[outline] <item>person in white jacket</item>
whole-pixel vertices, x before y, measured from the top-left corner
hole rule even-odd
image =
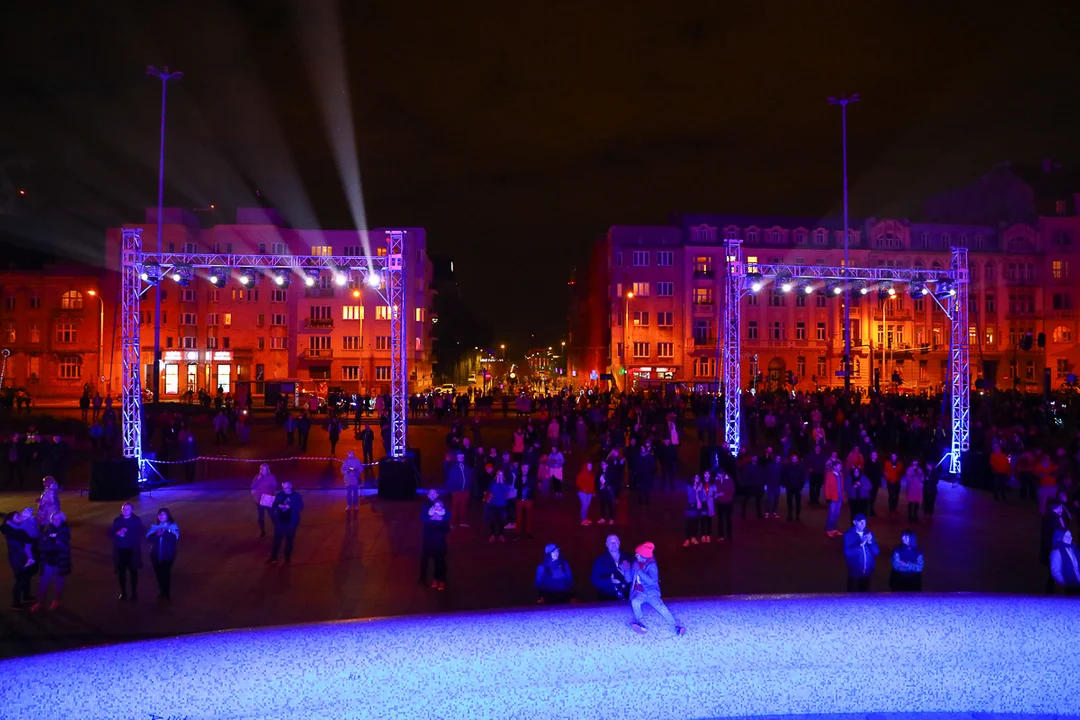
[[[259,473],[255,477],[251,486],[251,493],[258,509],[258,522],[260,529],[260,537],[265,537],[265,516],[270,508],[262,504],[262,497],[267,496],[273,498],[279,490],[276,478],[270,471],[269,465],[264,463],[260,467]]]
[[[342,466],[342,470],[347,500],[346,511],[356,511],[358,507],[359,486],[360,476],[363,470],[363,465],[355,455],[355,451],[349,450]]]

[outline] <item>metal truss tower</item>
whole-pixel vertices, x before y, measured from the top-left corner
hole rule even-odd
[[[763,283],[782,277],[787,278],[793,283],[821,281],[834,281],[842,287],[844,283],[860,283],[868,286],[881,283],[910,283],[919,282],[952,287],[945,307],[936,293],[929,296],[950,317],[949,380],[951,435],[949,472],[957,476],[960,472],[963,452],[969,449],[970,441],[970,350],[968,320],[968,298],[969,280],[967,248],[952,248],[951,264],[949,270],[812,266],[789,264],[756,265],[748,269],[744,264],[740,240],[726,240],[726,270],[725,302],[721,316],[723,338],[722,371],[725,392],[724,413],[725,441],[733,454],[738,452],[741,444],[741,299],[749,290],[747,283],[752,279]]]
[[[951,407],[951,423],[949,473],[956,475],[960,474],[962,453],[968,451],[970,446],[970,393],[971,373],[970,368],[969,291],[969,272],[967,247],[952,247],[951,252],[950,272],[955,281],[955,294],[949,297],[948,314],[951,320],[949,356],[949,395]]]
[[[737,455],[740,449],[741,395],[740,361],[741,341],[740,303],[744,290],[745,271],[740,240],[728,239],[725,244],[726,272],[721,320],[722,346],[722,386],[724,405],[724,440],[733,455]]]
[[[306,271],[323,271],[357,276],[391,308],[391,390],[390,419],[392,434],[390,458],[405,457],[407,442],[407,406],[408,394],[406,284],[404,256],[404,231],[387,231],[387,256],[322,256],[255,254],[184,253],[142,253],[142,228],[122,229],[120,301],[122,322],[122,433],[123,457],[137,459],[143,474],[141,350],[140,325],[140,298],[153,282],[164,282],[174,270],[181,269],[194,275],[196,270],[240,271],[247,270],[269,272],[276,270],[292,271],[301,282]],[[146,272],[149,282],[141,279],[149,267],[154,272]]]
[[[388,234],[387,274],[388,302],[390,308],[391,344],[391,440],[390,457],[397,459],[404,458],[407,450],[408,382],[407,352],[405,327],[408,320],[406,297],[407,280],[403,260],[404,232],[391,230]]]

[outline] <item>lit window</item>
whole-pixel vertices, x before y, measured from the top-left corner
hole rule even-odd
[[[58,368],[58,375],[60,379],[73,380],[77,380],[81,378],[82,357],[78,356],[61,356]]]
[[[425,321],[426,312],[425,308],[417,308],[415,312],[416,321],[421,323]]]
[[[343,320],[351,321],[352,320],[358,321],[363,320],[363,306],[357,305],[343,306]]]
[[[64,293],[61,298],[61,308],[66,309],[75,310],[83,308],[83,299],[82,295],[79,291],[71,290]]]
[[[332,255],[332,246],[313,246],[311,249],[311,255],[314,256],[323,256],[323,257]]]
[[[376,308],[376,320],[389,320],[391,317],[390,306],[384,305],[377,305]]]

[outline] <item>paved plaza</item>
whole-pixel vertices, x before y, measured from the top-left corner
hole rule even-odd
[[[559,543],[574,572],[577,596],[587,602],[594,598],[587,574],[609,531],[605,525],[579,526],[576,494],[537,500],[534,540],[489,544],[478,503],[470,507],[472,527],[451,532],[447,589],[443,593],[417,585],[420,542],[419,502],[390,502],[369,496],[353,518],[347,517],[337,466],[323,460],[278,462],[273,468],[279,480],[292,480],[304,496],[306,507],[291,565],[265,566],[272,538],[259,538],[254,502],[247,489],[257,464],[205,462],[194,485],[177,484],[157,489],[135,501],[136,512],[146,520],[162,506],[168,506],[182,529],[170,603],[159,603],[149,562],[140,577],[140,600],[119,603],[107,530],[121,503],[90,503],[79,489],[87,484],[87,464],[75,467],[61,502],[72,526],[74,557],[64,604],[58,611],[37,613],[0,608],[0,656],[7,657],[83,646],[222,629],[535,605],[533,578],[545,542]],[[830,593],[844,590],[845,576],[840,540],[825,538],[823,508],[804,508],[802,524],[735,517],[735,541],[683,548],[685,494],[680,490],[656,493],[651,507],[641,508],[630,498],[629,523],[615,528],[627,549],[646,540],[656,543],[665,596],[675,598],[752,594]],[[916,525],[927,559],[924,587],[935,592],[1039,593],[1046,573],[1038,561],[1039,521],[1033,504],[996,505],[986,492],[942,484],[936,518]],[[426,485],[436,482],[448,425],[424,421],[410,426],[410,442],[421,450]],[[249,447],[231,445],[221,451],[245,458],[289,456],[281,431],[260,415]],[[908,523],[902,513],[870,520],[883,551],[872,589],[886,590],[888,552]],[[514,423],[495,419],[481,425],[484,443],[507,448]],[[32,505],[37,493],[0,493],[0,510]],[[681,447],[682,474],[696,467],[697,443],[689,436]],[[310,456],[325,456],[330,451],[325,431],[313,429]],[[215,453],[210,432],[199,431],[202,453]],[[574,475],[582,459],[577,451],[568,457],[568,478]],[[347,432],[336,456],[357,445]],[[5,593],[12,579],[5,570],[3,584]]]

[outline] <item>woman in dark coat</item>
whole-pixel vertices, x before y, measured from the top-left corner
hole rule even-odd
[[[170,512],[167,508],[161,508],[157,515],[157,522],[151,525],[146,536],[150,542],[150,555],[159,588],[158,599],[171,599],[171,570],[176,557],[177,543],[179,536],[179,529]]]
[[[133,513],[133,506],[129,503],[123,503],[121,510],[121,515],[115,518],[108,535],[112,541],[113,566],[119,582],[120,590],[119,600],[123,601],[128,598],[127,585],[127,578],[130,574],[131,586],[130,598],[133,602],[137,600],[138,572],[142,567],[142,543],[145,537],[145,530],[141,519]]]
[[[39,584],[38,599],[31,608],[32,612],[40,611],[47,597],[50,584],[55,585],[55,595],[49,609],[56,610],[61,602],[66,577],[71,573],[72,566],[71,543],[71,531],[63,512],[57,511],[51,517],[49,525],[43,529],[41,536],[42,574]]]

